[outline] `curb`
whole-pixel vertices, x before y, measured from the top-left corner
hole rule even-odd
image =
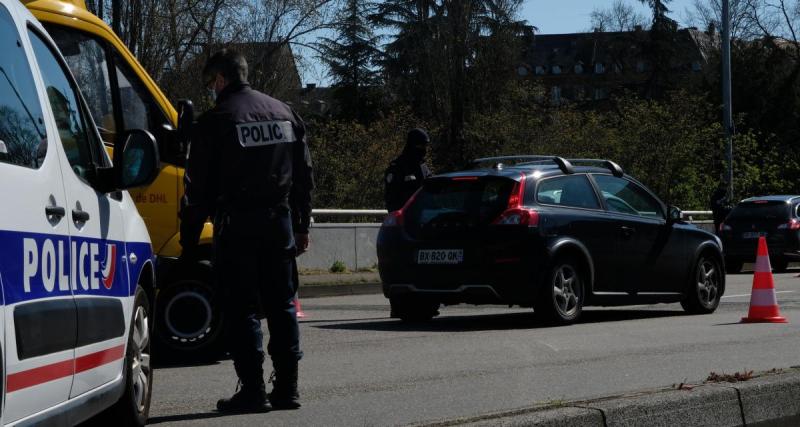
[[[666,389],[584,401],[569,402],[555,406],[540,406],[490,414],[475,417],[421,424],[419,426],[439,427],[452,426],[488,427],[493,426],[539,426],[556,427],[575,426],[600,427],[623,426],[750,426],[800,426],[800,368],[792,368],[780,373],[768,373],[744,382],[732,383],[716,383],[685,387],[681,389]]]
[[[356,295],[382,294],[382,287],[381,283],[331,283],[327,284],[301,284],[298,292],[300,298],[313,298],[326,297]]]

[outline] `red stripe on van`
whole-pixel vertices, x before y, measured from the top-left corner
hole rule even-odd
[[[124,345],[120,345],[109,349],[68,360],[51,364],[8,375],[7,380],[7,392],[10,393],[56,380],[78,373],[84,372],[121,359],[124,355]]]

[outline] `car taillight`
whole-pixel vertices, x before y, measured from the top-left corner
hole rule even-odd
[[[538,226],[539,218],[538,212],[532,209],[523,207],[525,184],[525,175],[523,174],[521,180],[515,183],[509,197],[508,208],[496,219],[491,223],[494,225],[525,225],[530,227],[534,227]]]
[[[800,222],[796,219],[791,219],[790,222],[783,224],[779,225],[778,228],[779,229],[800,230]]]
[[[539,218],[538,212],[532,209],[518,208],[512,208],[514,209],[509,209],[504,212],[491,224],[496,225],[523,225],[531,227],[535,227],[538,226]]]
[[[404,220],[402,208],[401,210],[390,212],[383,222],[382,227],[400,227],[404,225]]]

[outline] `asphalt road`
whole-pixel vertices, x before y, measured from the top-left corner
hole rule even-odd
[[[800,269],[774,276],[782,313],[790,320],[789,324],[738,324],[741,317],[747,314],[752,274],[728,275],[728,288],[718,312],[704,316],[685,316],[679,305],[640,306],[615,309],[587,308],[582,323],[566,327],[546,327],[539,323],[528,309],[466,306],[444,307],[441,316],[428,325],[409,326],[388,318],[388,302],[380,295],[304,299],[303,307],[309,317],[300,323],[305,357],[301,363],[300,386],[303,406],[300,410],[251,415],[221,416],[213,411],[217,399],[232,394],[237,383],[229,359],[212,365],[157,368],[150,423],[158,426],[220,425],[373,426],[418,423],[530,406],[537,403],[586,398],[661,387],[685,381],[703,381],[712,371],[729,373],[800,366]]]

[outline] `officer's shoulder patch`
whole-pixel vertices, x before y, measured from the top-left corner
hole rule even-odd
[[[237,133],[240,145],[246,148],[256,147],[286,143],[292,143],[296,141],[294,130],[291,121],[262,121],[258,122],[242,123],[236,125]]]

